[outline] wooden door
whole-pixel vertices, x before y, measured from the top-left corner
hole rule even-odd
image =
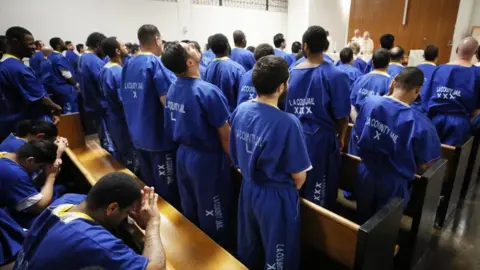
[[[444,63],[448,62],[452,48],[449,44],[452,42],[459,5],[459,0],[409,0],[408,10],[405,25],[403,25],[403,19],[405,0],[352,0],[349,28],[349,35],[353,34],[354,29],[368,30],[375,43],[376,48],[380,47],[379,39],[382,34],[389,33],[393,34],[396,39],[396,45],[402,46],[407,52],[412,49],[423,49],[429,44],[434,44],[438,46],[440,51],[439,63]]]

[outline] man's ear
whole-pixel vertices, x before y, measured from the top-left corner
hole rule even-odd
[[[44,139],[45,135],[44,133],[39,133],[35,136],[36,138],[36,139],[40,140]]]
[[[109,204],[106,209],[105,212],[107,216],[109,216],[115,213],[119,208],[119,207],[118,203],[114,202],[114,203]]]
[[[26,164],[34,164],[36,161],[34,157],[28,157],[25,161]]]

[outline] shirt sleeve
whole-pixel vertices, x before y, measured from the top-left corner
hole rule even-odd
[[[29,176],[25,174],[24,176],[20,175],[13,179],[6,180],[10,183],[10,185],[7,192],[4,193],[8,196],[7,200],[9,203],[9,208],[13,209],[16,211],[20,212],[30,207],[39,201],[44,197],[38,191],[33,184],[32,180]]]
[[[154,77],[154,82],[157,92],[158,97],[161,97],[167,95],[168,91],[169,88],[172,83],[172,82],[165,72],[163,67],[162,66],[159,61],[153,65],[152,70]]]
[[[309,170],[312,168],[310,159],[308,154],[302,127],[298,119],[292,119],[294,120],[288,129],[285,129],[286,135],[284,146],[285,144],[283,153],[285,161],[285,171],[288,173],[298,173]]]
[[[73,68],[70,62],[68,62],[67,58],[63,57],[59,57],[59,58],[56,64],[56,67],[55,67],[64,78],[67,79],[71,78],[73,76],[72,74]]]
[[[427,164],[436,159],[440,158],[441,152],[441,143],[438,135],[436,130],[431,123],[428,123],[426,118],[422,123],[418,125],[421,129],[418,135],[417,140],[413,142],[414,151],[415,159],[417,165],[422,165]],[[423,118],[425,116],[418,116],[421,117]]]
[[[216,128],[220,128],[228,121],[229,115],[229,108],[228,103],[226,99],[221,90],[214,86],[213,88],[204,92],[206,92],[206,100],[204,104],[203,108],[207,115],[207,119],[208,123]]]
[[[21,71],[20,77],[15,78],[15,83],[17,84],[22,95],[26,100],[30,102],[34,102],[41,99],[48,95],[44,88],[40,82],[34,74],[33,71],[26,67],[25,68],[22,73]]]
[[[141,270],[146,269],[149,260],[145,257],[137,254],[127,246],[122,241],[106,231],[101,231],[101,229],[97,229],[93,238],[92,232],[90,232],[91,236],[90,241],[78,241],[84,245],[86,245],[78,252],[78,256],[84,256],[90,266],[100,266],[104,269],[118,269]],[[77,245],[77,250],[81,249]]]
[[[348,75],[342,72],[339,72],[330,77],[330,95],[332,103],[332,111],[335,118],[338,119],[349,115],[350,111],[350,104],[349,93],[350,85]]]
[[[101,59],[98,59],[98,61],[95,61],[91,66],[91,70],[90,70],[92,74],[95,81],[96,82],[100,81],[99,80],[100,73],[103,67],[103,63]]]

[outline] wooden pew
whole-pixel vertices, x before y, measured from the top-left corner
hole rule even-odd
[[[462,146],[451,146],[442,144],[442,158],[447,159],[448,161],[447,168],[443,184],[441,195],[442,196],[437,210],[436,223],[438,227],[443,227],[445,220],[451,215],[452,215],[457,208],[458,204],[461,200],[460,195],[464,182],[474,138],[470,137]]]
[[[218,245],[173,207],[163,199],[159,197],[158,206],[162,218],[161,229],[161,235],[166,254],[169,269],[247,269],[228,252]],[[131,172],[118,162],[106,151],[102,148],[94,140],[87,140],[85,145],[80,144],[86,139],[76,138],[82,134],[79,114],[62,115],[59,130],[60,136],[66,137],[70,143],[70,148],[66,150],[65,164],[73,164],[90,185],[94,185],[101,177],[108,173],[121,171],[132,175],[142,187],[144,183]],[[137,226],[128,229],[132,235],[133,239],[136,243],[142,242],[144,234]]]
[[[396,252],[395,242],[400,223],[400,219],[402,215],[402,206],[403,200],[395,197],[391,202],[364,224],[360,226],[307,200],[302,199],[302,251],[312,249],[319,251],[326,255],[331,259],[350,269],[361,270],[384,270],[393,269],[393,259]],[[317,264],[314,259],[307,259],[311,269],[321,269],[324,263],[317,260]],[[314,253],[312,253],[315,258],[321,258]]]
[[[394,256],[398,251],[395,245],[403,209],[402,206],[403,200],[397,198],[393,200],[373,217],[361,226],[339,215],[302,198],[301,201],[302,263],[305,269],[313,269],[325,267],[325,269],[335,269],[339,266],[357,270],[363,269],[367,270],[385,270],[392,269]],[[236,190],[239,191],[242,180],[240,172],[232,171],[234,181],[236,185]],[[349,174],[342,174],[341,178],[349,177]],[[332,268],[327,265],[332,263],[336,265]]]
[[[461,199],[465,199],[471,187],[476,186],[470,183],[475,183],[479,175],[480,171],[480,153],[479,149],[480,143],[480,136],[475,136],[474,139],[471,150],[467,168],[463,185],[461,190],[460,197]]]
[[[415,176],[415,178],[412,182],[411,193],[411,198],[404,212],[404,216],[402,219],[406,225],[402,227],[398,239],[398,243],[400,246],[400,252],[395,258],[396,265],[401,265],[405,268],[409,268],[413,264],[418,261],[426,250],[432,236],[432,232],[435,222],[435,216],[446,168],[446,160],[440,159],[435,162],[424,174]],[[361,161],[360,158],[347,154],[342,153],[342,166],[340,172],[340,176],[339,189],[354,192],[355,182],[357,174],[357,167]],[[356,208],[356,204],[352,203],[354,208]],[[351,208],[351,205],[346,206]]]
[[[463,187],[468,186],[468,183],[464,183],[467,178],[471,177],[466,173],[469,162],[471,150],[473,145],[473,137],[461,146],[456,147],[442,144],[442,151],[441,158],[446,159],[448,162],[441,193],[441,199],[436,214],[436,226],[443,227],[446,218],[452,214],[456,208],[461,198],[460,194]],[[351,132],[353,128],[353,124],[349,124],[347,131],[347,138],[345,144],[346,146],[349,141]],[[477,171],[480,166],[480,161],[475,167]],[[344,152],[348,149],[347,145]]]

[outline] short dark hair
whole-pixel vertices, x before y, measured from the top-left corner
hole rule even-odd
[[[302,48],[302,44],[300,42],[296,41],[292,43],[292,45],[291,49],[292,53],[299,53],[299,52]]]
[[[222,54],[226,52],[228,50],[229,46],[228,38],[225,35],[221,34],[216,34],[212,36],[210,41],[209,43],[212,51],[216,54]]]
[[[289,78],[288,64],[284,58],[278,56],[272,55],[267,56],[263,57],[257,61],[254,67],[252,75],[252,81],[258,95],[269,95],[273,94],[280,85],[287,82]]]
[[[2,57],[2,55],[6,50],[6,36],[2,35],[0,35],[0,57]]]
[[[435,59],[437,59],[439,54],[439,50],[437,46],[432,44],[431,44],[427,46],[424,51],[424,57],[426,61],[435,61]],[[477,53],[478,55],[478,50]]]
[[[76,49],[79,53],[80,51],[80,50],[84,48],[84,44],[78,44],[76,45]]]
[[[422,86],[424,82],[424,75],[422,71],[416,67],[406,67],[395,77],[395,81],[396,83],[395,87],[398,88],[408,91],[409,91],[422,87]]]
[[[132,205],[137,201],[141,199],[141,191],[140,187],[133,177],[123,172],[114,172],[105,175],[91,188],[85,200],[88,208],[92,210],[104,209],[112,203],[117,203],[122,210]]]
[[[26,35],[32,35],[32,33],[26,29],[22,27],[14,26],[16,27],[11,27],[7,30],[5,35],[6,35],[7,44],[10,44],[15,41],[15,40],[22,43]]]
[[[350,63],[353,59],[354,54],[352,49],[347,47],[347,48],[342,49],[340,53],[340,61],[344,64]]]
[[[57,37],[55,37],[50,39],[49,43],[52,48],[53,49],[55,50],[62,42],[61,38]]]
[[[86,46],[90,48],[98,48],[100,47],[102,42],[107,38],[104,34],[97,32],[93,32],[87,37]]]
[[[386,49],[377,49],[374,53],[372,57],[372,61],[374,68],[374,69],[387,68],[390,62],[390,54],[388,50]]]
[[[116,37],[109,37],[103,41],[101,45],[102,50],[105,54],[111,58],[115,57],[116,55],[116,50],[120,48],[120,45]]]
[[[19,148],[16,152],[18,159],[23,160],[31,157],[35,158],[36,163],[52,164],[57,158],[57,151],[58,147],[53,141],[45,140],[33,140],[28,142]]]
[[[149,24],[145,24],[140,27],[137,33],[138,41],[139,39],[140,44],[149,44],[153,42],[155,38],[156,37],[160,38],[160,33],[157,27],[153,25]]]
[[[39,48],[42,41],[40,40],[36,40],[34,43],[36,48],[38,49]]]
[[[403,58],[405,52],[403,48],[399,46],[396,46],[390,50],[390,56],[392,61],[401,61]]]
[[[133,44],[131,47],[130,53],[133,54],[140,49],[139,45],[137,44]]]
[[[65,41],[65,45],[69,45],[73,42],[70,41]]]
[[[243,31],[239,30],[235,30],[233,34],[233,40],[235,45],[241,45],[246,38],[246,37]]]
[[[190,41],[187,43],[191,44],[195,45],[194,46],[197,50],[197,51],[201,53],[201,48],[200,44],[196,41]]]
[[[126,42],[128,43],[125,43],[126,48],[129,50],[131,49],[132,45],[132,43],[130,42]]]
[[[385,34],[381,36],[380,40],[381,48],[383,48],[389,50],[393,48],[395,40],[395,37],[391,34]]]
[[[328,51],[330,44],[330,43],[327,38],[325,45],[325,47],[324,51]]]
[[[476,55],[477,59],[480,59],[480,45],[477,49],[477,51]],[[1,47],[1,43],[0,45]]]
[[[180,42],[174,42],[173,44],[165,48],[164,52],[161,58],[162,63],[170,70],[176,74],[181,74],[187,71],[188,67],[186,62],[189,57],[188,53],[184,48]]]
[[[273,42],[276,48],[278,48],[282,45],[281,44],[285,42],[285,39],[283,34],[281,33],[279,33],[275,35],[273,39]]]
[[[256,48],[253,46],[248,46],[246,49],[251,52],[254,53],[254,52]]]
[[[263,57],[269,55],[274,55],[275,53],[274,49],[270,44],[264,43],[259,45],[258,45],[255,50],[254,53],[255,60],[257,61]]]
[[[40,121],[34,122],[30,120],[21,120],[17,125],[15,131],[15,135],[19,137],[25,137],[29,135],[37,135],[43,132],[45,140],[54,140],[58,135],[58,130],[56,126],[52,123],[47,121]]]
[[[328,42],[325,30],[322,27],[318,26],[310,26],[303,35],[302,39],[302,43],[307,44],[308,48],[311,53],[320,53],[324,52],[327,47],[327,42]]]

